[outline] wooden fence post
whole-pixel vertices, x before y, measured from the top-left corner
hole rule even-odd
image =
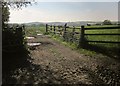
[[[64,28],[63,32],[64,30],[63,34],[63,38],[65,41],[66,35],[66,31],[67,23],[65,23]]]
[[[48,32],[48,24],[46,24],[46,32]]]
[[[72,42],[74,42],[74,38],[75,30],[75,26],[73,26],[72,35]]]
[[[80,36],[79,43],[78,47],[84,47],[85,40],[84,35],[84,30],[85,32],[84,26],[81,26],[81,30],[79,31],[81,31]]]
[[[60,26],[60,36],[62,36],[62,27],[64,26]]]
[[[60,26],[58,26],[58,32],[60,36]]]
[[[56,28],[55,24],[54,27],[54,33],[55,35]]]
[[[51,34],[52,32],[52,26],[51,24],[50,28]]]

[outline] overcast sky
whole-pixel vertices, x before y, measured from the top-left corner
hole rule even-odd
[[[23,10],[10,9],[10,22],[13,23],[19,23],[36,22],[65,22],[82,21],[102,21],[106,19],[113,20],[113,21],[118,20],[118,2],[67,2],[68,0],[65,0],[66,2],[41,2],[39,1],[35,6],[35,4],[22,9]],[[78,1],[80,0],[76,0],[74,1]],[[50,1],[52,1],[51,0],[47,0]],[[68,1],[72,1],[70,0]],[[84,0],[86,1],[88,0]],[[107,1],[109,0],[105,0]],[[56,0],[53,0],[54,1]]]

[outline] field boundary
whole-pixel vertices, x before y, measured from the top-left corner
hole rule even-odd
[[[99,30],[97,31],[102,30],[111,30],[115,29],[120,30],[120,26],[103,27],[88,27],[90,28],[83,26],[79,27],[71,26],[67,26],[67,22],[65,25],[52,25],[46,24],[46,32],[56,34],[62,37],[65,41],[70,42],[74,43],[72,42],[74,42],[78,44],[78,47],[82,47],[89,43],[89,42],[102,43],[107,43],[120,44],[120,43],[119,39],[118,41],[108,41],[106,38],[106,41],[102,41],[98,40],[100,41],[94,40],[90,40],[86,39],[85,35],[86,36],[104,36],[102,37],[107,36],[117,36],[115,37],[120,36],[120,33],[104,33],[90,34],[85,33],[85,31],[92,30]]]

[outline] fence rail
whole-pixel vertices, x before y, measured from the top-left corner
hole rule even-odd
[[[80,26],[82,27],[67,26],[67,22],[66,24],[62,26],[60,25],[54,26],[56,25],[50,25],[46,24],[46,32],[48,32],[56,34],[61,35],[65,41],[76,42],[77,42],[79,47],[84,46],[84,45],[89,43],[89,42],[104,43],[115,43],[113,44],[117,43],[115,44],[120,44],[120,42],[118,41],[104,41],[90,40],[86,39],[86,36],[104,36],[102,37],[107,36],[120,36],[120,35],[119,31],[118,33],[89,33],[91,34],[85,32],[89,30],[91,31],[94,30],[99,30],[97,31],[102,30],[116,30],[114,29],[118,30],[116,29],[120,30],[120,26],[114,26],[108,27],[110,26],[106,27],[90,27]]]
[[[101,34],[84,34],[87,35],[118,35],[116,36],[120,35],[120,34],[114,34],[105,33]]]
[[[105,29],[116,29],[120,28],[120,26],[113,26],[109,27],[93,27],[87,28],[87,27],[83,29],[88,30],[95,30],[102,29],[100,30]]]

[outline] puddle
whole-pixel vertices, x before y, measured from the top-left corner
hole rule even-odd
[[[28,46],[37,46],[41,45],[41,43],[27,43]]]
[[[36,37],[25,37],[28,39],[34,39]]]
[[[42,36],[44,34],[37,34],[38,36]]]

